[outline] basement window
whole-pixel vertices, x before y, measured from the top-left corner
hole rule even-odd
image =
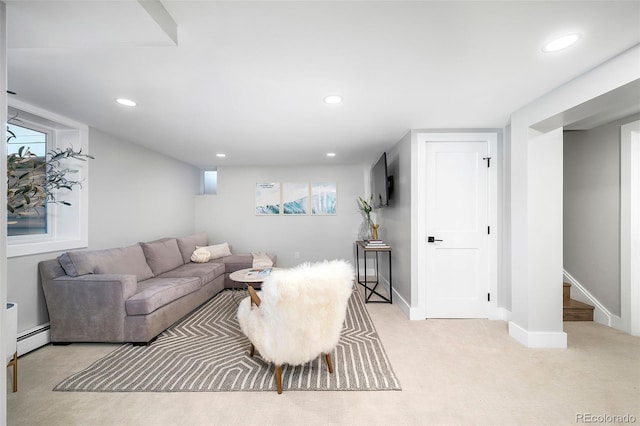
[[[204,170],[203,173],[203,195],[217,195],[217,170]]]
[[[88,162],[73,161],[68,164],[69,169],[77,170],[72,179],[83,181],[82,187],[56,193],[56,199],[71,204],[63,205],[49,203],[28,215],[7,214],[7,256],[13,257],[88,247]],[[45,161],[47,151],[57,148],[65,149],[71,146],[76,150],[80,149],[84,152],[88,152],[88,126],[51,112],[10,98],[8,108],[7,126],[16,136],[7,146],[8,154],[16,152],[23,146],[28,146],[37,161]]]
[[[22,154],[22,158],[30,159],[28,165],[24,164],[16,169],[16,175],[19,176],[34,164],[42,165],[46,161],[47,142],[52,140],[54,134],[51,130],[32,123],[26,123],[20,120],[20,125],[7,123],[7,129],[15,136],[10,138],[7,144],[7,154]],[[34,207],[28,211],[17,210],[13,212],[7,210],[7,237],[22,235],[47,234],[48,222],[47,205]],[[10,191],[18,179],[14,177],[8,179]],[[19,203],[23,196],[17,194],[15,198]],[[26,156],[27,149],[34,156]],[[43,176],[39,181],[44,181]]]

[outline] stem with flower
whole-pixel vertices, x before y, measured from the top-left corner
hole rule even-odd
[[[359,196],[357,201],[360,209],[363,212],[366,217],[367,221],[371,221],[370,216],[371,212],[373,209],[373,194],[371,194],[368,200],[366,200]]]

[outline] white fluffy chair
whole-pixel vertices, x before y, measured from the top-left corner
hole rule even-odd
[[[333,372],[330,353],[337,346],[345,318],[348,301],[352,292],[354,272],[353,268],[347,261],[335,260],[311,264],[306,263],[291,269],[275,269],[263,282],[261,292],[257,293],[249,286],[250,297],[245,298],[240,304],[238,311],[238,320],[243,333],[248,337],[251,343],[250,357],[256,348],[264,360],[276,364],[276,381],[278,394],[282,393],[282,364],[299,365],[309,362],[324,353],[330,374]]]

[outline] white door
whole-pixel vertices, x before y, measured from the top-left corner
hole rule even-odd
[[[487,318],[489,307],[488,297],[489,289],[488,186],[488,159],[489,146],[487,141],[455,142],[426,142],[426,228],[428,239],[426,253],[426,318]]]

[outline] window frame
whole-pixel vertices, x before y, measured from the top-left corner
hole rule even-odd
[[[70,162],[69,166],[78,171],[77,178],[83,180],[82,187],[59,194],[56,198],[71,203],[70,207],[51,203],[47,205],[48,232],[43,234],[12,236],[7,236],[7,258],[88,247],[88,207],[89,185],[89,162]],[[88,152],[88,126],[84,124],[44,109],[10,98],[8,102],[9,109],[8,116],[13,116],[17,110],[20,121],[51,131],[51,142],[47,144],[47,151],[57,148],[64,149],[69,146]]]

